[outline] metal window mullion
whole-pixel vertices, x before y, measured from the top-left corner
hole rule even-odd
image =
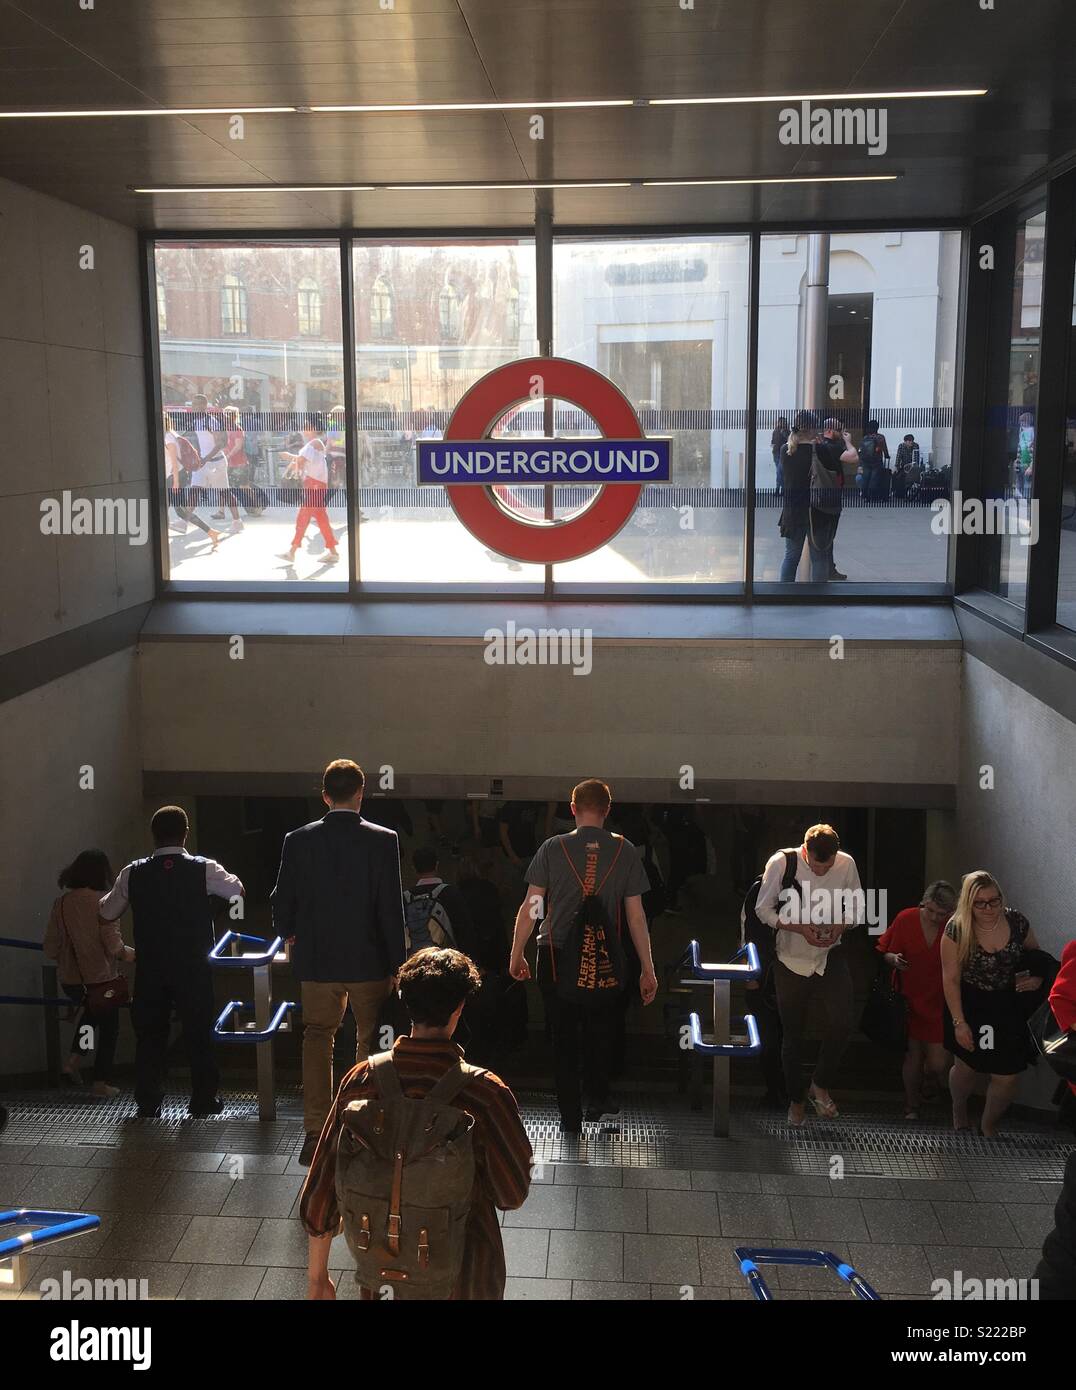
[[[758,327],[760,300],[760,267],[761,233],[757,226],[751,233],[749,251],[749,300],[747,354],[747,379],[744,500],[744,561],[742,569],[745,597],[748,602],[753,601],[754,586],[755,542],[755,496],[757,439]]]
[[[357,349],[355,325],[352,238],[342,235],[339,242],[340,254],[341,320],[342,332],[345,421],[345,470],[348,546],[348,585],[350,594],[354,596],[360,584],[360,557],[358,492],[360,483],[357,465],[357,389],[356,385]]]

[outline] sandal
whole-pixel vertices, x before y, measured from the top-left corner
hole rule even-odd
[[[786,1117],[786,1123],[793,1128],[802,1128],[806,1126],[806,1113],[801,1119],[794,1119],[791,1104]]]
[[[904,1117],[905,1121],[918,1121],[920,1117],[918,1111],[914,1110],[905,1110]]]
[[[820,1118],[833,1119],[838,1118],[840,1113],[833,1099],[824,1102],[812,1092],[808,1092],[808,1098]]]

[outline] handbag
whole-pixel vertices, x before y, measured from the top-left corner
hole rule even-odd
[[[811,509],[827,515],[840,515],[842,508],[841,490],[843,483],[843,474],[827,468],[820,458],[816,448],[812,445],[812,458],[809,479],[809,499]]]
[[[1043,1057],[1055,1072],[1066,1081],[1076,1082],[1076,1030],[1060,1028],[1048,999],[1037,1009],[1028,1022],[1028,1028],[1035,1051],[1036,1057]]]
[[[130,1002],[128,982],[124,975],[119,974],[110,980],[93,984],[87,983],[83,978],[84,1003],[89,1013],[98,1017],[113,1011]],[[62,897],[60,903],[61,924],[65,935],[70,943],[78,965],[80,974],[84,976],[83,967],[79,959],[77,946],[67,930]]]
[[[898,973],[882,963],[873,981],[860,1024],[861,1031],[874,1043],[885,1050],[905,1052],[907,1046],[907,1023],[908,1007],[907,1000],[901,989]]]

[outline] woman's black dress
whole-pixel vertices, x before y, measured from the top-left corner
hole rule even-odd
[[[943,1019],[945,1048],[978,1073],[1013,1076],[1026,1069],[1029,1061],[1029,1048],[1024,998],[1016,993],[1015,975],[1030,925],[1023,915],[1011,909],[1005,909],[1011,937],[1006,946],[994,953],[986,952],[976,943],[963,967],[961,977],[961,997],[965,1020],[972,1032],[976,1048],[970,1053],[956,1044],[951,1014],[946,1006]],[[980,1030],[988,1024],[993,1030],[993,1048],[982,1047]],[[950,923],[945,930],[950,939],[957,939],[954,924]]]

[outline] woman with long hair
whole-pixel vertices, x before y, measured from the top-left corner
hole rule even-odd
[[[77,1010],[70,1053],[62,1069],[71,1081],[82,1085],[81,1064],[88,1050],[85,1029],[88,1024],[97,1039],[91,1093],[99,1098],[112,1098],[120,1092],[110,1083],[118,1035],[119,1014],[115,1007],[96,1012],[87,987],[107,983],[119,976],[119,961],[133,961],[136,953],[123,942],[118,922],[101,922],[98,913],[99,898],[113,887],[114,877],[108,858],[102,851],[90,849],[82,852],[59,874],[58,885],[64,892],[52,905],[43,945],[44,955],[58,963],[60,983]]]
[[[1039,949],[1027,918],[1007,905],[998,880],[986,870],[977,870],[963,876],[958,903],[940,944],[945,1003],[945,1044],[955,1057],[949,1077],[954,1130],[969,1130],[967,1104],[978,1074],[990,1076],[981,1124],[983,1137],[994,1138],[1000,1120],[1012,1100],[1018,1077],[1028,1065],[1027,1011],[1018,995],[1039,990],[1045,981],[1019,968],[1022,951]]]

